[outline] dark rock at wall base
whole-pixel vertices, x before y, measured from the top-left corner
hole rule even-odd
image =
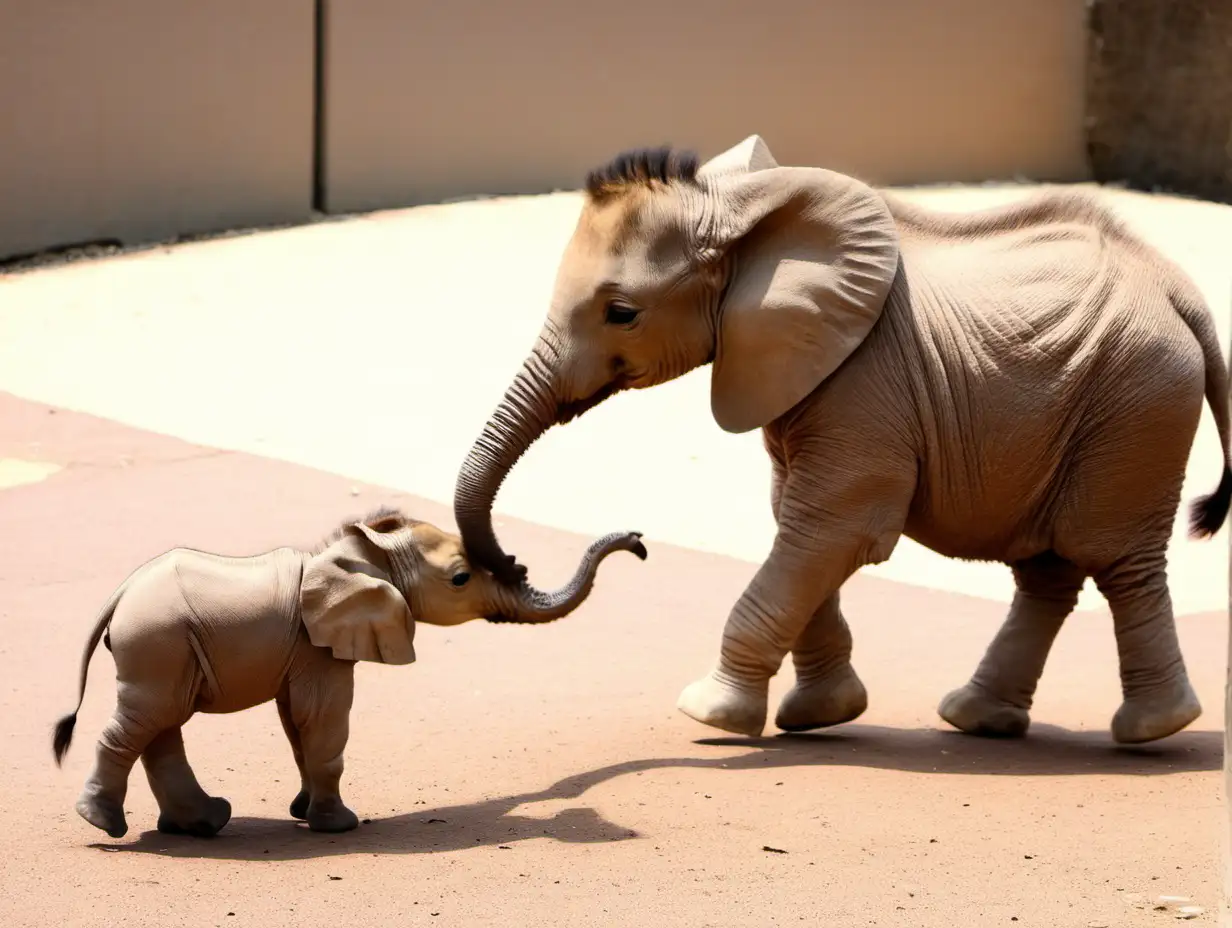
[[[1232,0],[1089,0],[1086,118],[1087,147],[1094,178],[1101,182],[1120,182],[1137,189],[1157,189],[1224,202],[1232,202]]]

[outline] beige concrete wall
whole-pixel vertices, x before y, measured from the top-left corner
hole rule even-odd
[[[0,4],[0,257],[92,240],[144,241],[240,226],[302,220],[310,216],[313,178],[314,4],[311,0],[211,0],[207,3],[158,0],[6,0]]]
[[[624,147],[669,142],[711,154],[756,131],[764,136],[782,161],[825,164],[879,182],[975,181],[1023,174],[1045,179],[1086,179],[1083,127],[1085,0],[781,0],[775,4],[728,0],[622,0],[620,4],[554,0],[452,0],[448,3],[399,0],[326,0],[324,164],[327,210],[363,210],[478,193],[532,192],[578,187],[586,170]]]
[[[624,147],[671,142],[710,154],[755,131],[787,162],[826,164],[880,182],[978,180],[1019,175],[1064,180],[1087,177],[1083,136],[1084,0],[821,0],[758,5],[720,0],[626,0],[617,6],[561,0],[323,0],[322,123],[323,206],[335,212],[396,206],[485,193],[526,193],[578,186],[586,170]],[[93,240],[145,241],[230,228],[305,220],[312,212],[314,147],[314,0],[212,0],[209,4],[137,0],[8,0],[0,9],[0,257]]]

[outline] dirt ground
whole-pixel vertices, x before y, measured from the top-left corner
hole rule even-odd
[[[314,541],[340,520],[386,501],[450,527],[445,481],[533,335],[572,202],[562,196],[516,205],[522,222],[479,243],[506,246],[501,272],[515,277],[514,318],[495,319],[493,292],[470,293],[453,320],[405,320],[407,265],[394,259],[434,224],[443,247],[459,247],[467,210],[516,208],[487,203],[396,214],[154,252],[0,278],[0,706],[9,726],[2,760],[10,808],[0,838],[0,926],[508,926],[1019,925],[1045,928],[1174,924],[1182,906],[1201,906],[1191,924],[1215,924],[1226,821],[1222,789],[1228,533],[1202,545],[1177,540],[1172,557],[1181,643],[1206,713],[1188,731],[1139,750],[1113,747],[1106,726],[1120,699],[1110,618],[1098,599],[1066,623],[1042,682],[1028,738],[1008,743],[949,732],[934,712],[941,695],[967,678],[1005,611],[1004,577],[976,566],[967,574],[907,550],[890,570],[859,575],[843,592],[872,705],[858,722],[824,733],[744,739],[706,729],[673,711],[678,690],[709,667],[726,613],[756,569],[769,506],[760,482],[718,517],[708,497],[737,475],[760,480],[755,446],[698,425],[698,380],[665,395],[659,419],[646,419],[654,397],[638,397],[527,457],[498,530],[544,586],[563,579],[594,530],[646,529],[649,561],[612,557],[585,609],[555,626],[420,628],[412,667],[359,666],[344,793],[365,823],[349,835],[316,836],[287,817],[296,771],[272,706],[194,720],[185,728],[189,756],[205,788],[232,801],[234,819],[214,841],[162,836],[142,770],[130,780],[128,836],[112,841],[72,811],[99,731],[115,701],[111,656],[96,655],[75,742],[61,771],[51,759],[50,725],[73,705],[79,654],[96,609],[136,564],[176,544],[239,554]],[[1118,193],[1118,202],[1171,247],[1226,317],[1232,209]],[[489,311],[497,345],[447,405],[397,406],[458,361],[451,339]],[[653,499],[608,480],[604,453],[649,430],[665,477]],[[393,343],[405,351],[406,365],[329,369],[368,404],[331,418],[317,402],[325,362]],[[1185,497],[1214,487],[1210,421],[1204,420]],[[415,285],[420,300],[451,294],[446,270]],[[534,264],[517,248],[535,222],[545,223]],[[789,666],[772,682],[772,703],[792,683]],[[348,306],[345,325],[325,325],[340,304]],[[387,430],[384,423],[411,419],[425,426]],[[436,360],[416,345],[443,345]],[[246,347],[276,339],[279,351]]]

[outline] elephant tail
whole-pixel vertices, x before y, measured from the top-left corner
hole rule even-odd
[[[1232,505],[1232,468],[1229,463],[1230,439],[1228,370],[1221,352],[1212,316],[1201,295],[1184,293],[1173,300],[1176,309],[1201,345],[1205,364],[1205,397],[1214,418],[1221,444],[1223,459],[1222,474],[1216,491],[1193,500],[1190,510],[1190,535],[1198,539],[1213,536],[1223,524]]]
[[[85,647],[82,657],[79,680],[79,697],[77,705],[73,712],[61,718],[54,727],[53,742],[53,750],[57,766],[59,766],[71,743],[78,714],[83,701],[90,663],[94,652],[106,633],[111,622],[117,605],[130,581],[131,577],[115,590],[101,611]],[[110,644],[106,641],[106,645],[110,650]]]

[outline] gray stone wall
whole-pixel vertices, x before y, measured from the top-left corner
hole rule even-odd
[[[1167,190],[1232,203],[1232,0],[1092,0],[1088,9],[1086,105],[1087,151],[1093,177],[1102,182],[1123,182],[1134,188]]]

